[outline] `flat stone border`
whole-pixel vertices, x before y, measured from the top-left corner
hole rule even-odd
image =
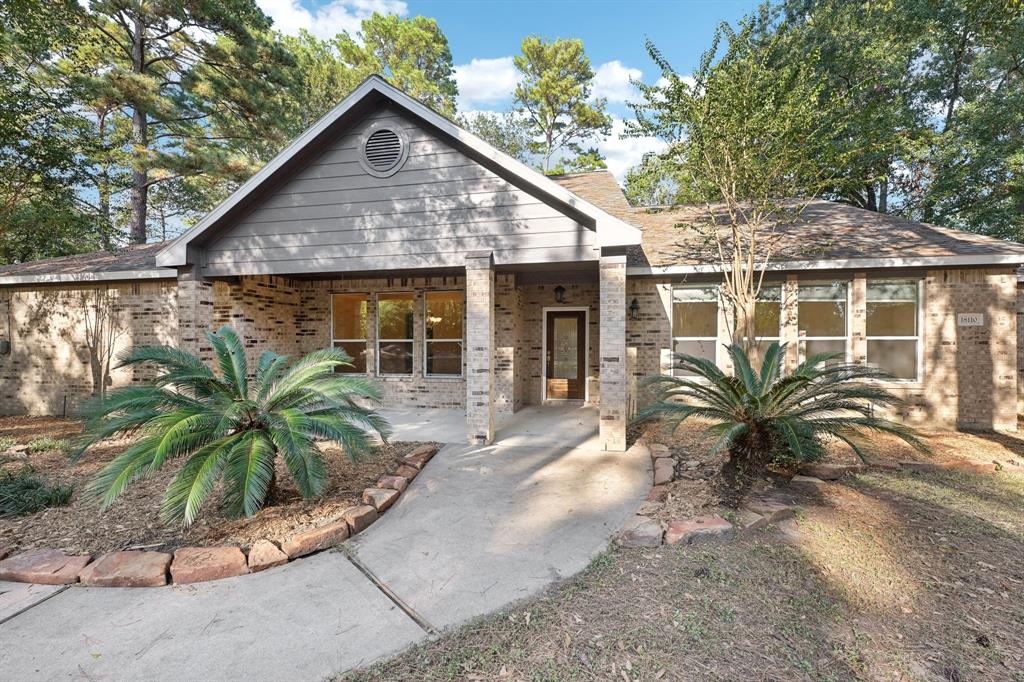
[[[91,555],[70,556],[57,549],[38,548],[10,556],[5,548],[0,547],[0,580],[47,585],[82,585],[94,587],[155,587],[167,585],[169,579],[174,584],[187,584],[215,580],[262,571],[338,545],[369,527],[393,504],[438,450],[438,446],[422,445],[403,457],[393,474],[380,477],[376,486],[363,491],[361,504],[343,511],[339,519],[324,525],[297,533],[278,544],[268,539],[256,540],[246,553],[240,546],[200,547],[181,547],[173,553],[146,551],[117,551],[105,553],[95,558]]]

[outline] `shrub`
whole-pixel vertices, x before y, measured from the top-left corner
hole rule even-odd
[[[50,507],[63,506],[69,502],[73,491],[72,486],[48,485],[36,476],[33,468],[26,465],[16,472],[10,471],[0,471],[0,517],[20,516],[35,513]]]
[[[371,450],[370,432],[388,436],[388,423],[374,411],[359,404],[360,399],[380,400],[376,387],[366,379],[335,372],[339,366],[351,366],[351,358],[339,349],[330,348],[311,353],[290,365],[287,357],[264,351],[251,379],[241,339],[229,326],[206,335],[213,348],[219,375],[190,353],[166,346],[136,348],[121,358],[120,367],[144,364],[157,367],[158,375],[151,383],[112,390],[106,399],[88,406],[84,442],[75,457],[97,442],[114,435],[133,436],[137,441],[103,468],[87,488],[107,508],[132,481],[155,472],[170,462],[180,467],[178,473],[167,488],[161,510],[162,519],[190,525],[218,482],[223,481],[223,503],[229,514],[252,516],[274,497],[276,459],[280,456],[305,500],[321,496],[326,485],[326,469],[319,441],[337,441],[353,461]]]
[[[32,454],[54,451],[63,452],[68,452],[72,449],[72,445],[69,440],[47,436],[42,436],[32,439],[27,445],[27,453]]]
[[[0,436],[0,453],[4,452],[12,448],[18,444],[16,439],[11,436]]]
[[[740,497],[756,474],[772,461],[790,464],[819,460],[824,454],[824,446],[831,441],[845,442],[866,462],[864,437],[871,432],[892,434],[919,450],[927,450],[914,430],[902,424],[874,416],[874,405],[897,406],[903,401],[874,382],[892,377],[872,367],[841,362],[836,354],[822,354],[807,359],[788,375],[781,374],[785,347],[773,342],[765,351],[759,372],[755,372],[746,353],[737,344],[726,347],[735,369],[729,376],[707,359],[681,354],[675,356],[674,368],[693,376],[656,376],[646,382],[655,388],[656,401],[638,414],[637,421],[664,420],[675,430],[691,416],[711,420],[705,432],[715,438],[712,454],[725,449],[730,457],[722,472],[735,498]]]

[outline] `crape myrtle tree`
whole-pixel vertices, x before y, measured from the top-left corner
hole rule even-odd
[[[638,84],[643,100],[634,106],[637,120],[627,123],[628,134],[657,136],[668,144],[660,162],[673,170],[674,192],[699,201],[704,207],[702,218],[680,228],[699,232],[723,272],[721,296],[730,314],[725,316],[732,340],[757,362],[758,342],[755,331],[755,311],[767,264],[775,254],[776,231],[797,221],[806,205],[831,180],[822,170],[831,166],[820,163],[820,155],[839,153],[827,143],[843,123],[835,101],[825,101],[821,85],[812,76],[816,57],[810,54],[803,62],[779,62],[778,53],[788,49],[789,34],[781,30],[764,42],[752,22],[746,21],[736,29],[722,23],[690,81],[675,71],[653,43],[647,42],[648,52],[662,72],[664,86]]]

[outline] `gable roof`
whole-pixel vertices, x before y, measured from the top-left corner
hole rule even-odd
[[[832,201],[816,200],[809,203],[796,223],[778,227],[772,237],[774,256],[767,269],[778,270],[873,268],[880,267],[918,267],[966,265],[1016,265],[1024,263],[1024,245],[973,233],[938,226],[862,209]],[[614,215],[641,228],[643,233],[640,245],[628,249],[629,274],[713,272],[719,269],[715,248],[696,227],[708,223],[707,210],[704,206],[630,207],[610,172],[600,171],[591,173],[555,176],[555,180],[575,193],[600,205]]]
[[[502,172],[510,182],[527,191],[545,197],[596,231],[598,245],[602,247],[624,247],[640,244],[640,233],[638,229],[574,194],[542,174],[501,152],[387,82],[379,76],[370,76],[339,104],[303,133],[224,201],[184,234],[160,251],[156,259],[157,265],[163,267],[183,266],[190,263],[190,245],[243,210],[247,202],[294,170],[305,152],[369,104],[383,99],[430,125],[474,157]]]

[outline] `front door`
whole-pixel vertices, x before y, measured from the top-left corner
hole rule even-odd
[[[549,400],[585,400],[586,354],[586,311],[546,311],[546,356],[545,397]]]

